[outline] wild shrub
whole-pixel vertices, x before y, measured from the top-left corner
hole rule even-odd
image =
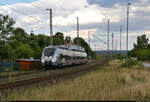
[[[96,58],[97,60],[101,60],[103,58],[99,55],[97,55]]]
[[[121,63],[121,67],[130,67],[134,65],[138,64],[138,61],[129,59],[127,60],[122,64]]]
[[[150,56],[150,49],[140,49],[136,51],[136,55],[139,61],[140,60],[144,60],[142,61],[146,60],[149,60]]]
[[[126,57],[121,54],[114,54],[112,57],[115,59],[124,60],[122,59]]]

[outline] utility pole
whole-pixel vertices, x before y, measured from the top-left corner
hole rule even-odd
[[[96,50],[96,43],[95,45],[95,52]]]
[[[113,54],[113,46],[114,34],[112,32],[112,56]]]
[[[50,11],[50,45],[53,46],[53,31],[52,18],[52,9],[45,9]]]
[[[90,46],[90,31],[88,31],[88,35],[89,41],[89,48]]]
[[[122,38],[122,25],[120,25],[120,51],[121,53],[121,49],[122,45],[121,46]]]
[[[73,29],[72,34],[73,36],[74,34],[74,26],[72,26],[72,31]],[[70,37],[71,39],[71,35],[70,33]]]
[[[77,44],[77,49],[79,49],[79,18],[77,16],[77,39],[78,37]]]
[[[110,22],[108,18],[108,26],[107,39],[107,46],[108,56],[109,54],[109,24]]]
[[[88,35],[89,43],[89,57],[90,55],[90,31],[88,31]]]
[[[129,5],[131,5],[131,3],[128,3],[127,6],[127,35],[126,48],[127,52],[128,50],[128,30],[129,18]]]
[[[115,53],[117,50],[117,38],[115,41]]]

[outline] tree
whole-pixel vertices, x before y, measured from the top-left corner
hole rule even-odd
[[[71,37],[67,36],[65,39],[65,42],[70,43],[72,42]]]
[[[31,31],[29,39],[30,39],[30,45],[32,49],[34,52],[33,57],[36,59],[40,59],[41,58],[42,50],[38,45],[38,36],[33,33],[33,31]]]
[[[65,44],[64,43],[64,37],[63,33],[59,32],[57,32],[53,37],[54,46],[55,45]]]
[[[13,26],[15,23],[15,22],[11,17],[10,19],[8,15],[4,15],[0,14],[0,59],[2,60],[11,58],[10,57],[12,52],[12,48],[9,44],[10,38],[12,36],[13,28],[14,30]]]
[[[44,34],[39,34],[37,37],[37,42],[38,46],[42,49],[46,46],[48,46],[50,41],[49,36],[43,35]]]
[[[42,53],[42,49],[38,46],[37,48],[33,50],[34,52],[33,57],[36,59],[41,59]]]
[[[150,49],[140,49],[135,52],[138,59],[139,60],[150,60]]]
[[[96,59],[96,52],[94,50],[91,55],[92,57],[92,59]]]
[[[142,35],[137,37],[137,43],[134,43],[134,48],[127,54],[131,57],[136,57],[140,60],[149,60],[150,58],[150,44],[148,42],[148,37],[147,39],[145,34]]]
[[[79,45],[83,47],[88,54],[88,55],[92,55],[93,51],[92,53],[92,50],[87,43],[86,41],[85,43],[85,40],[83,38],[77,37],[73,39],[73,43],[76,44],[77,44],[77,43],[79,39]]]
[[[29,39],[30,39],[30,42],[31,44],[37,42],[37,36],[32,32],[34,31],[31,31]]]
[[[33,56],[34,52],[30,46],[31,45],[26,44],[22,44],[18,46],[15,51],[15,58],[29,58],[34,56],[34,54]]]
[[[35,50],[39,47],[38,44],[38,39],[37,35],[36,35],[32,32],[31,31],[29,38],[30,41],[29,42],[30,45],[33,50]]]
[[[0,14],[0,41],[5,43],[6,42],[7,42],[12,34],[13,28],[14,30],[13,26],[15,23],[15,22],[11,17],[10,19],[8,15],[4,15]]]
[[[147,39],[145,34],[142,35],[137,37],[137,44],[134,43],[134,49],[144,49],[148,48],[149,45],[148,42],[149,41],[148,38]]]
[[[13,59],[13,55],[14,55],[12,46],[9,44],[3,43],[5,44],[0,44],[0,60],[9,59]]]
[[[29,36],[23,29],[18,27],[19,28],[14,29],[13,34],[11,38],[13,41],[16,41],[24,43],[29,43]]]

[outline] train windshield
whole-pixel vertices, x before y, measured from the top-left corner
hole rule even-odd
[[[46,48],[44,52],[44,55],[50,57],[48,56],[52,56],[54,54],[55,50],[55,48]]]

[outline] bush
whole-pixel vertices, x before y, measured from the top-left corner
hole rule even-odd
[[[130,67],[134,65],[138,64],[138,61],[129,59],[127,60],[122,64],[121,63],[121,67]]]
[[[150,60],[150,49],[135,49],[137,50],[133,49],[135,50],[131,50],[128,55],[131,57],[137,57],[139,59],[137,60],[147,61],[145,60]]]
[[[15,53],[16,57],[17,58],[28,58],[33,57],[34,52],[30,46],[31,45],[25,44],[21,44],[23,45],[19,45],[15,51],[16,55]]]
[[[42,49],[39,47],[38,47],[32,51],[34,51],[34,58],[37,59],[41,59],[42,53]]]
[[[118,59],[122,60],[124,57],[122,54],[114,54],[112,57],[116,59]]]
[[[0,44],[0,60],[4,60],[5,59],[9,60],[13,58],[13,48],[9,45],[11,44]]]
[[[148,49],[140,49],[136,51],[136,53],[138,60],[149,60],[150,58],[150,50]]]
[[[97,54],[96,59],[101,60],[102,57],[99,55],[98,56]]]

